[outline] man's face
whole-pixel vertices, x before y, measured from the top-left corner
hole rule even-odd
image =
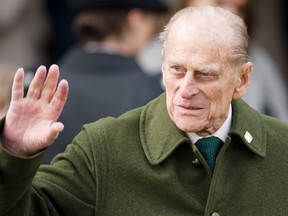
[[[204,31],[197,29],[187,30],[184,26],[170,33],[163,51],[163,64],[162,68],[163,74],[163,81],[166,88],[167,98],[167,107],[170,117],[175,123],[180,130],[187,132],[196,132],[198,135],[203,136],[214,133],[223,123],[227,116],[230,104],[232,100],[237,82],[235,76],[228,65],[226,50],[226,46],[222,43],[223,39],[229,41],[229,38],[224,38],[218,39],[217,32],[223,31]]]

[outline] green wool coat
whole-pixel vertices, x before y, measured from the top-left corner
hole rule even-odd
[[[117,118],[105,118],[93,123],[85,125],[82,130],[64,152],[56,157],[50,166],[44,164],[38,169],[44,151],[29,158],[15,157],[0,147],[0,216],[38,215],[43,216],[49,215],[114,216],[199,216],[217,215],[226,216],[275,216],[288,215],[288,125],[270,117],[259,114],[241,100],[232,102],[233,116],[232,127],[224,144],[220,150],[213,175],[211,174],[205,161],[197,149],[184,132],[180,131],[170,119],[167,112],[165,94],[143,107],[128,112]],[[196,157],[201,163],[195,162]]]

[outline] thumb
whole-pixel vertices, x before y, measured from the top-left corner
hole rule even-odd
[[[49,136],[48,140],[49,138],[48,143],[51,145],[58,137],[60,132],[62,132],[64,128],[64,124],[60,122],[56,122],[52,123],[50,132]]]

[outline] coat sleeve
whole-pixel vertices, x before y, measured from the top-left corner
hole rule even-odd
[[[15,157],[8,152],[0,145],[0,211],[2,216],[29,215],[40,215],[44,216],[53,215],[96,215],[96,187],[97,183],[95,174],[101,172],[96,170],[95,166],[96,162],[93,156],[95,152],[90,144],[90,139],[86,130],[82,130],[75,138],[71,144],[67,148],[64,153],[60,154],[52,161],[51,165],[40,165],[43,157],[43,152],[28,158]]]

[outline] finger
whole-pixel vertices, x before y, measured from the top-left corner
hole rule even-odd
[[[62,130],[63,132],[64,126],[61,122],[53,122],[50,128],[50,129],[49,135],[46,141],[47,145],[48,146],[44,146],[47,147],[52,144],[53,144],[55,140],[56,140],[59,135],[59,134]]]
[[[52,98],[50,103],[58,113],[59,115],[57,117],[61,116],[60,115],[67,100],[69,90],[69,86],[67,81],[65,80],[61,80],[59,83],[58,87],[53,97]]]
[[[15,74],[14,77],[12,87],[11,100],[18,100],[23,98],[24,96],[24,70],[21,68],[19,68]]]
[[[52,65],[50,68],[46,79],[42,90],[41,97],[49,103],[52,97],[53,96],[57,86],[57,84],[59,77],[59,69],[57,65]]]
[[[34,77],[31,82],[28,89],[27,96],[29,98],[33,98],[38,99],[41,95],[41,93],[43,85],[46,75],[46,67],[44,66],[40,66],[37,70]]]

